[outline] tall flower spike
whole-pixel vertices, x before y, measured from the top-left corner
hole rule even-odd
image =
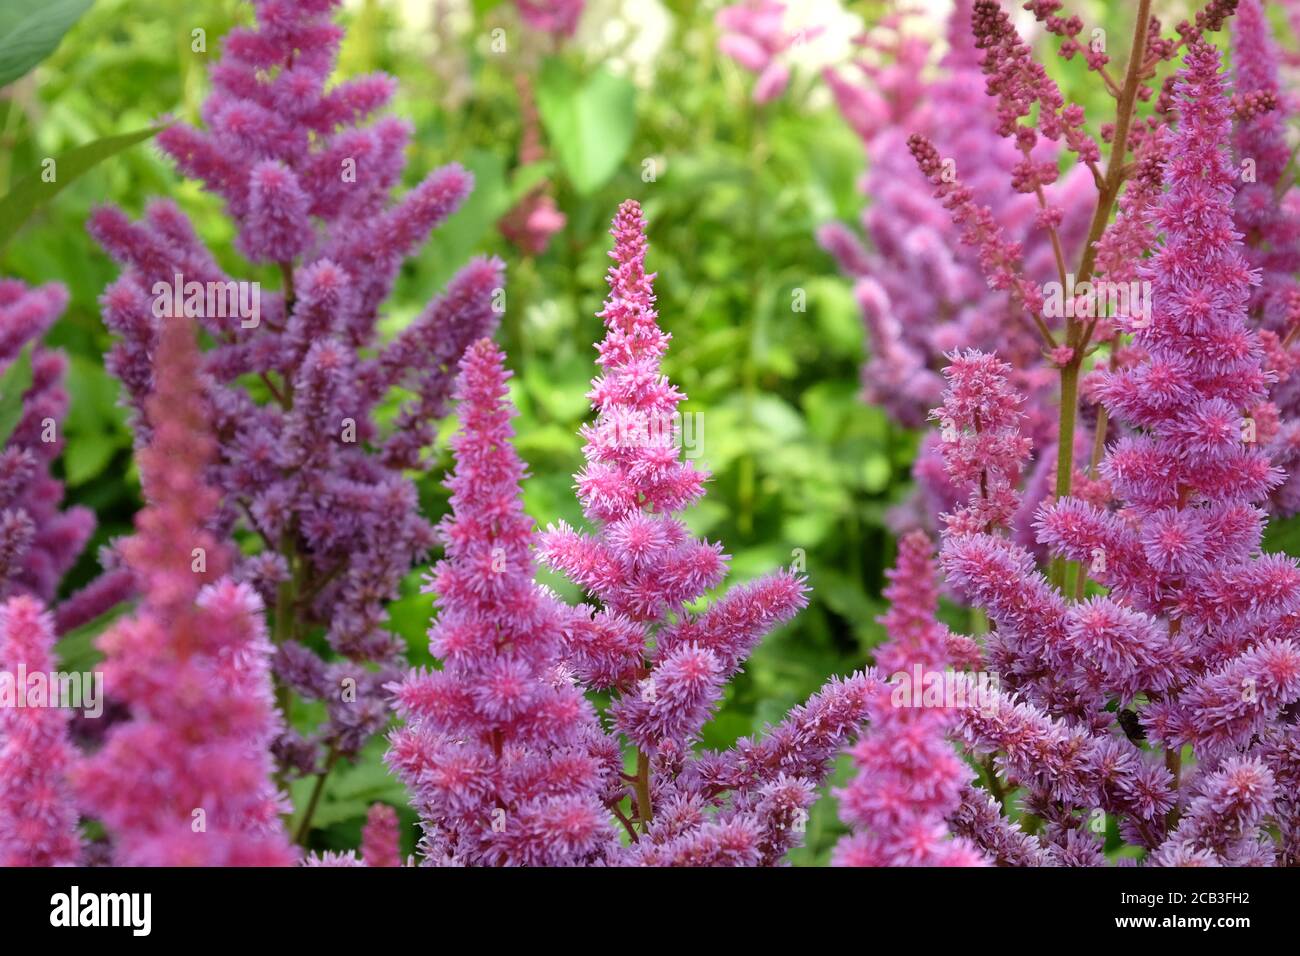
[[[723,688],[764,634],[805,605],[803,580],[783,571],[730,592],[701,616],[690,615],[684,607],[723,581],[726,559],[719,545],[693,539],[677,514],[701,497],[707,475],[679,453],[680,420],[677,406],[686,397],[662,375],[660,364],[671,337],[658,326],[652,275],[645,272],[645,222],[639,204],[629,199],[619,209],[611,230],[615,244],[607,280],[611,290],[601,314],[608,332],[598,347],[600,371],[589,394],[598,417],[582,429],[587,466],[577,476],[578,495],[588,519],[598,528],[595,536],[578,533],[561,524],[542,535],[540,558],[596,596],[604,607],[590,624],[579,624],[573,661],[583,679],[618,690],[619,698],[613,708],[616,725],[645,754],[694,741],[719,699]]]
[[[223,577],[231,562],[230,550],[207,530],[219,498],[201,477],[215,450],[200,396],[199,359],[192,323],[183,317],[165,318],[157,354],[156,389],[146,406],[153,439],[138,455],[146,505],[137,517],[137,532],[120,547],[139,584],[141,602],[133,616],[116,622],[99,640],[106,686],[130,709],[130,719],[111,727],[103,747],[78,767],[73,781],[86,812],[102,822],[112,842],[116,865],[203,866],[291,865],[295,858],[280,821],[286,806],[271,784],[270,746],[280,727],[273,701],[261,602],[248,587]]]
[[[504,265],[495,259],[474,259],[452,278],[445,290],[388,342],[378,324],[403,262],[467,198],[471,175],[455,163],[431,171],[412,189],[399,196],[411,126],[381,112],[396,90],[395,80],[379,73],[330,83],[344,29],[330,20],[340,0],[253,0],[254,22],[231,30],[211,71],[212,90],[202,106],[202,129],[174,123],[159,134],[159,145],[178,167],[223,199],[236,228],[236,247],[251,260],[276,264],[283,286],[275,292],[225,273],[175,204],[155,200],[138,223],[111,206],[94,211],[88,229],[124,270],[102,297],[103,320],[117,338],[106,364],[124,385],[123,400],[136,412],[137,445],[149,440],[143,407],[152,387],[152,360],[160,327],[152,309],[159,298],[181,297],[217,345],[204,355],[206,415],[221,440],[207,478],[221,496],[215,525],[244,532],[250,547],[236,558],[235,574],[279,610],[272,638],[279,647],[321,646],[315,636],[325,632],[329,675],[315,686],[329,719],[305,737],[290,729],[276,747],[285,770],[314,775],[331,759],[347,759],[385,727],[391,713],[382,687],[403,669],[404,644],[386,625],[388,602],[397,598],[404,578],[435,544],[433,527],[421,516],[414,475],[436,466],[439,457],[427,454],[448,407],[457,364],[467,345],[496,329]],[[332,692],[334,676],[357,679],[355,699]],[[400,392],[397,415],[385,411]]]
[[[837,791],[842,819],[855,831],[836,846],[834,863],[849,866],[930,865],[977,865],[983,862],[980,852],[963,838],[950,838],[945,820],[959,809],[962,788],[970,773],[945,736],[955,717],[953,702],[936,701],[933,707],[923,697],[923,688],[934,681],[944,682],[946,629],[937,622],[936,572],[929,537],[918,531],[900,540],[898,561],[884,595],[891,603],[889,612],[881,618],[890,640],[876,655],[881,671],[892,674],[893,692],[876,694],[869,707],[871,723],[851,752],[859,774],[845,787]]]
[[[578,497],[595,532],[583,534],[566,526],[550,527],[541,539],[540,559],[568,576],[599,602],[599,608],[583,608],[568,622],[566,661],[586,687],[614,691],[609,712],[621,740],[635,747],[637,774],[629,786],[616,777],[605,798],[611,808],[630,801],[620,820],[639,840],[607,856],[607,862],[625,865],[778,865],[798,839],[817,787],[825,780],[834,758],[865,717],[867,701],[880,687],[873,673],[834,679],[761,739],[744,739],[723,753],[692,751],[724,688],[763,636],[806,604],[804,579],[786,570],[732,589],[700,613],[687,608],[723,579],[726,560],[719,546],[692,538],[678,514],[701,495],[706,474],[679,456],[677,407],[684,398],[659,368],[670,338],[657,323],[652,275],[645,272],[645,221],[636,201],[622,204],[610,230],[615,240],[603,318],[608,333],[598,347],[600,372],[589,394],[598,417],[582,429],[587,465],[577,477]],[[603,737],[600,749],[617,769],[620,741]]]
[[[520,485],[526,469],[511,445],[513,409],[508,400],[504,355],[486,338],[466,351],[457,388],[462,429],[451,441],[456,468],[446,484],[451,490],[451,512],[440,528],[447,555],[436,567],[426,589],[437,593],[438,619],[430,631],[430,650],[443,664],[438,672],[415,671],[394,688],[398,711],[407,724],[393,733],[387,763],[411,790],[425,830],[423,848],[428,859],[468,865],[576,865],[600,858],[614,839],[610,816],[601,802],[606,766],[593,755],[592,744],[600,734],[594,711],[560,668],[568,610],[533,580],[532,523],[521,507]]]
[[[65,701],[53,700],[58,685],[52,679],[54,658],[52,620],[31,597],[17,595],[0,607],[0,867],[78,865],[81,854],[78,818],[67,775],[76,757],[68,736],[69,717]],[[40,701],[27,697],[19,707],[15,695],[27,693],[35,678],[41,682]]]

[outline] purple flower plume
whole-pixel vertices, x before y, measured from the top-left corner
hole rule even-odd
[[[88,225],[93,236],[125,269],[101,297],[104,320],[117,339],[107,360],[136,416],[137,441],[148,442],[150,425],[141,412],[153,381],[151,360],[161,324],[180,311],[195,317],[214,344],[203,356],[205,413],[218,441],[206,478],[221,495],[212,523],[214,533],[248,532],[257,547],[238,557],[233,576],[259,592],[271,615],[280,685],[325,703],[328,722],[305,738],[290,730],[275,748],[286,768],[312,773],[328,760],[350,756],[387,725],[390,715],[382,686],[398,675],[404,646],[385,625],[387,603],[398,596],[401,582],[436,542],[432,526],[422,517],[412,473],[430,469],[437,421],[447,413],[457,362],[469,344],[496,329],[504,266],[494,259],[474,259],[450,280],[446,290],[387,342],[380,336],[381,309],[403,264],[469,195],[473,177],[456,163],[434,170],[401,198],[391,196],[403,173],[411,126],[381,112],[395,92],[396,82],[381,73],[329,83],[344,29],[331,21],[338,0],[254,0],[256,23],[232,30],[211,73],[212,91],[202,107],[203,129],[177,123],[159,133],[159,145],[183,172],[223,199],[236,228],[236,247],[251,262],[272,265],[282,281],[276,293],[224,273],[175,204],[155,200],[138,223],[113,206],[96,210]],[[332,651],[315,681],[297,680],[289,661],[323,635]],[[357,691],[341,700],[339,682],[351,678]],[[398,393],[403,397],[391,418],[384,409]]]
[[[62,382],[67,363],[64,355],[36,344],[63,311],[67,301],[66,289],[52,284],[30,289],[18,280],[0,279],[0,376],[12,370],[23,355],[30,364],[30,382],[22,395],[18,418],[9,434],[0,437],[0,598],[15,594],[30,594],[45,603],[52,601],[62,578],[76,560],[94,529],[94,513],[83,507],[59,510],[64,488],[50,473],[50,466],[63,447],[62,422],[70,400]]]

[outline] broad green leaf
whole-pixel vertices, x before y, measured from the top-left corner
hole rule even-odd
[[[6,86],[21,77],[54,52],[65,34],[90,7],[94,0],[49,0],[36,4],[29,0],[0,0],[0,87]]]
[[[48,202],[73,181],[103,161],[139,142],[151,137],[159,131],[157,126],[133,132],[103,138],[74,148],[54,158],[53,182],[43,180],[43,170],[38,170],[19,181],[7,195],[0,199],[0,251],[6,245],[35,210]]]
[[[635,88],[630,81],[601,69],[584,79],[575,74],[562,60],[552,58],[543,65],[537,91],[538,109],[551,146],[576,190],[583,195],[589,195],[609,181],[623,159],[631,143],[635,125]]]
[[[23,349],[0,378],[0,445],[4,444],[17,426],[22,416],[22,397],[32,383],[32,376],[30,346]]]

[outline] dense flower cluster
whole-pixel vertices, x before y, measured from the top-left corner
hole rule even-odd
[[[443,663],[440,671],[412,673],[395,691],[398,711],[406,723],[392,737],[387,762],[410,789],[425,829],[421,849],[427,862],[457,865],[553,865],[583,863],[604,855],[615,834],[600,799],[608,775],[616,772],[597,743],[600,733],[595,711],[561,669],[568,608],[533,581],[533,522],[523,511],[519,488],[526,469],[510,445],[512,409],[506,400],[507,374],[502,353],[488,340],[480,340],[464,355],[457,389],[462,429],[452,440],[456,466],[446,485],[452,490],[451,511],[440,530],[447,551],[427,584],[438,596],[439,618],[430,632],[430,650]]]
[[[0,424],[11,428],[0,436],[0,598],[17,593],[31,594],[44,603],[53,600],[60,581],[79,555],[94,528],[94,515],[82,506],[60,511],[63,487],[50,473],[50,466],[63,447],[61,425],[69,400],[62,383],[66,362],[61,353],[40,347],[37,342],[62,312],[67,302],[67,291],[55,284],[30,289],[17,280],[0,279],[0,376],[22,391],[14,411],[17,419]],[[14,396],[0,395],[11,402]]]
[[[48,678],[53,671],[53,620],[32,597],[24,595],[13,597],[0,607],[0,867],[74,865],[82,861],[77,811],[66,776],[76,756],[67,736],[68,714],[56,699],[60,688]]]
[[[1127,323],[1136,359],[1097,376],[1095,393],[1123,432],[1107,446],[1099,470],[1110,496],[1103,500],[1063,497],[1039,511],[1039,539],[1076,566],[1078,600],[1067,600],[1036,570],[1033,555],[996,533],[953,526],[945,536],[942,566],[957,592],[985,611],[996,629],[986,638],[985,658],[1015,695],[993,713],[965,711],[958,732],[975,753],[995,754],[999,773],[1024,790],[1024,806],[1049,824],[1040,835],[1049,860],[1074,864],[1105,861],[1088,820],[1100,813],[1116,815],[1123,839],[1153,852],[1153,863],[1268,863],[1294,854],[1290,835],[1279,849],[1261,826],[1273,820],[1285,835],[1295,833],[1294,804],[1277,798],[1271,765],[1294,732],[1289,709],[1300,696],[1300,649],[1295,628],[1300,567],[1291,558],[1259,552],[1265,517],[1259,506],[1280,479],[1245,412],[1266,401],[1270,380],[1246,313],[1257,277],[1251,270],[1233,221],[1234,170],[1228,155],[1232,106],[1214,47],[1193,38],[1171,97],[1179,118],[1164,167],[1165,191],[1155,198],[1150,221],[1163,238],[1140,271],[1154,286],[1151,321]],[[960,832],[997,836],[975,800]],[[999,470],[997,448],[989,447],[959,467]],[[980,385],[988,403],[1003,403],[1001,382]],[[1107,592],[1083,598],[1085,575]]]
[[[202,107],[206,131],[175,123],[159,133],[159,144],[181,169],[223,199],[238,228],[236,246],[252,262],[276,265],[284,284],[275,294],[224,274],[175,204],[157,200],[137,224],[113,207],[99,208],[90,221],[91,233],[126,269],[101,299],[105,322],[118,336],[107,366],[124,383],[126,399],[138,414],[150,390],[161,307],[195,316],[217,346],[205,353],[206,417],[213,423],[219,450],[207,478],[221,492],[213,533],[251,532],[261,547],[240,559],[234,574],[257,590],[273,613],[277,676],[283,687],[326,703],[330,722],[309,740],[291,734],[277,744],[281,761],[303,773],[355,752],[389,720],[383,685],[397,675],[404,646],[384,625],[387,602],[395,598],[402,579],[435,541],[408,473],[430,467],[423,455],[448,404],[457,360],[470,343],[495,329],[502,264],[475,259],[451,280],[446,290],[387,344],[379,339],[380,310],[402,263],[466,199],[471,176],[455,164],[436,170],[395,204],[388,197],[402,175],[410,124],[389,116],[364,125],[394,94],[394,81],[383,75],[363,76],[326,88],[343,31],[329,19],[338,0],[255,0],[257,25],[233,29],[211,74],[214,89]],[[391,390],[408,394],[389,428],[380,428],[379,412]],[[341,660],[328,664],[303,646],[322,631]],[[137,441],[148,441],[148,421],[137,416]]]
[[[892,691],[874,696],[869,709],[872,725],[850,752],[859,771],[852,783],[838,792],[841,816],[855,833],[840,842],[833,859],[837,865],[868,866],[917,865],[980,865],[983,856],[966,838],[949,839],[946,818],[957,810],[969,770],[945,737],[955,717],[954,701],[926,700],[925,685],[943,679],[948,656],[946,629],[936,622],[938,591],[930,539],[918,530],[900,540],[898,561],[884,595],[892,604],[882,621],[891,640],[875,654],[878,670],[891,675]]]
[[[129,719],[111,726],[102,747],[74,767],[73,780],[83,810],[106,827],[114,864],[128,866],[289,865],[295,859],[279,817],[286,807],[271,783],[271,746],[280,726],[272,694],[269,647],[257,593],[230,578],[231,551],[206,529],[220,499],[202,478],[216,451],[201,402],[200,361],[192,322],[180,315],[165,318],[157,347],[155,387],[143,410],[152,438],[138,456],[146,505],[137,517],[137,533],[120,546],[138,584],[142,600],[132,616],[118,620],[99,639],[105,685],[129,708]]]

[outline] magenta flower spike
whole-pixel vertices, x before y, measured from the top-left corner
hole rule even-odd
[[[833,863],[843,866],[959,866],[983,864],[983,855],[963,837],[952,838],[945,820],[958,809],[969,771],[946,737],[957,715],[954,701],[928,701],[924,689],[927,682],[943,681],[947,662],[946,629],[936,621],[938,590],[931,542],[924,533],[915,532],[900,540],[898,561],[885,592],[891,608],[881,619],[890,639],[875,655],[879,672],[891,675],[892,691],[877,693],[869,706],[871,724],[851,752],[859,774],[838,793],[841,817],[854,831],[836,847]]]
[[[534,581],[532,520],[523,512],[519,488],[526,469],[511,445],[513,408],[509,405],[503,354],[486,338],[473,345],[462,361],[456,396],[460,401],[461,430],[451,441],[456,465],[447,483],[452,492],[451,512],[440,528],[447,556],[437,564],[426,588],[437,594],[438,619],[430,631],[430,651],[443,663],[440,671],[411,673],[395,690],[398,712],[406,724],[392,734],[387,763],[411,791],[425,830],[421,847],[427,862],[463,865],[574,865],[598,860],[614,842],[613,822],[600,800],[610,768],[599,754],[596,713],[562,669],[563,638],[571,612]]]
[[[693,742],[719,700],[723,687],[767,630],[792,617],[805,604],[803,580],[785,571],[733,590],[698,617],[685,612],[686,606],[722,582],[727,561],[719,545],[693,539],[677,514],[702,497],[707,474],[679,455],[679,404],[686,397],[661,374],[660,363],[671,338],[659,328],[654,304],[653,275],[645,273],[645,222],[639,205],[630,199],[621,206],[611,230],[615,243],[608,279],[610,294],[601,313],[608,333],[598,347],[600,372],[589,394],[598,417],[582,429],[587,466],[576,476],[579,501],[596,534],[580,533],[561,523],[541,536],[540,560],[571,578],[601,601],[599,611],[578,629],[571,643],[574,668],[582,681],[620,693],[613,710],[617,728],[648,755],[664,746],[681,747]]]
[[[638,203],[630,199],[620,207],[611,230],[615,243],[607,279],[611,291],[600,314],[608,331],[597,347],[600,372],[589,393],[597,418],[582,428],[586,466],[576,477],[578,498],[594,531],[582,532],[559,523],[540,536],[540,560],[566,575],[597,600],[570,619],[565,645],[566,663],[585,688],[613,692],[609,715],[617,735],[601,741],[611,765],[619,768],[623,743],[635,750],[635,775],[611,779],[603,798],[632,841],[606,859],[616,865],[776,865],[801,841],[809,811],[838,751],[857,732],[881,684],[872,673],[835,678],[763,735],[742,739],[725,752],[695,752],[694,746],[732,677],[764,635],[805,606],[804,578],[786,570],[731,589],[701,611],[691,606],[724,579],[726,559],[719,545],[692,538],[678,515],[701,496],[707,475],[679,453],[681,392],[662,374],[661,361],[671,337],[658,326],[652,275],[645,271],[645,221]]]
[[[32,597],[20,594],[0,605],[0,867],[79,865],[82,850],[77,811],[67,776],[77,757],[68,735],[69,713],[55,696],[57,687],[50,679],[55,663],[53,620]],[[23,694],[21,707],[15,697]]]
[[[202,478],[216,450],[201,399],[200,362],[192,324],[182,316],[164,319],[156,360],[155,391],[144,407],[152,439],[138,455],[146,505],[137,517],[137,533],[120,546],[138,584],[141,600],[134,614],[116,622],[99,639],[105,684],[129,710],[130,718],[112,726],[102,747],[76,767],[73,780],[84,812],[102,822],[111,841],[113,863],[125,866],[288,866],[296,860],[280,821],[288,806],[273,786],[270,747],[281,727],[272,696],[270,654],[257,593],[226,576],[233,555],[208,529],[220,497]]]

